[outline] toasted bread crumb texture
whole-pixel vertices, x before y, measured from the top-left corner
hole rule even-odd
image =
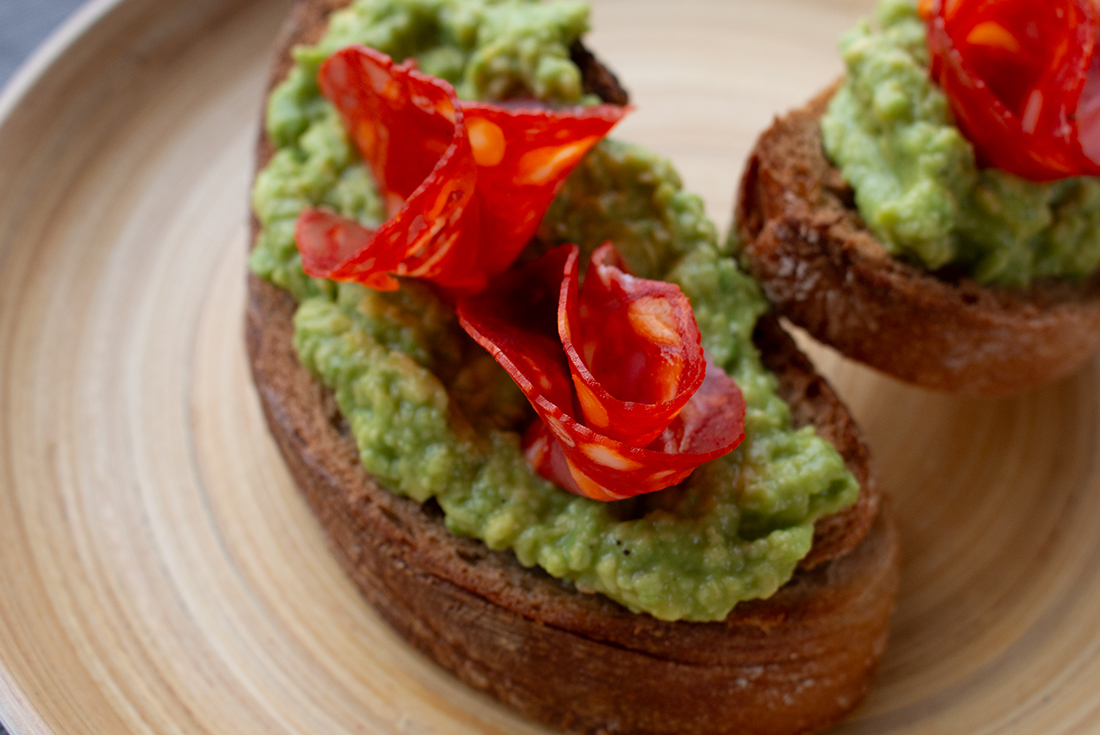
[[[323,204],[372,226],[383,216],[369,174],[347,141],[335,114],[307,79],[325,52],[350,41],[369,42],[398,55],[439,56],[457,27],[478,42],[454,50],[463,63],[447,72],[462,85],[469,81],[481,38],[497,39],[496,54],[521,64],[486,62],[510,82],[484,81],[476,96],[509,96],[522,77],[528,94],[559,99],[569,84],[539,83],[538,70],[558,69],[559,49],[569,47],[585,22],[552,23],[544,59],[529,57],[531,35],[518,34],[517,49],[509,49],[493,28],[510,27],[504,9],[530,10],[531,3],[427,2],[423,0],[371,0],[333,18],[331,34],[315,48],[296,51],[297,67],[271,98],[267,128],[278,149],[256,183],[253,206],[262,229],[250,262],[255,272],[291,292],[300,303],[295,319],[295,345],[304,364],[332,389],[367,470],[394,491],[422,502],[435,497],[452,532],[481,538],[492,549],[512,549],[523,565],[537,565],[589,592],[600,592],[630,608],[662,619],[721,620],[738,601],[770,595],[788,580],[813,543],[815,521],[855,502],[860,490],[836,449],[807,426],[793,431],[789,407],[777,396],[776,379],[762,367],[751,337],[755,321],[767,309],[758,287],[721,248],[699,198],[685,193],[669,163],[634,146],[605,140],[572,174],[541,227],[542,246],[576,241],[587,253],[611,238],[638,275],[677,282],[692,301],[705,346],[742,387],[748,406],[745,441],[734,453],[700,468],[683,486],[621,503],[605,504],[567,494],[531,473],[520,449],[520,433],[533,416],[521,393],[494,360],[464,335],[451,310],[422,285],[407,281],[397,293],[378,293],[353,284],[336,284],[304,277],[293,240],[294,220],[303,207]],[[382,39],[382,28],[406,28],[415,12],[437,14],[419,22],[431,31],[413,42],[396,30]],[[561,7],[565,19],[583,17],[574,3],[548,3],[539,8]],[[573,72],[548,75],[572,80]]]
[[[1025,288],[1034,279],[1054,277],[1080,279],[1100,267],[1100,179],[1072,178],[1041,185],[994,169],[978,169],[973,147],[954,125],[946,97],[930,79],[925,27],[912,0],[883,0],[877,11],[877,29],[865,20],[842,39],[840,48],[848,73],[822,121],[822,136],[827,154],[853,188],[860,213],[890,253],[931,270],[949,267],[967,273],[983,284]]]

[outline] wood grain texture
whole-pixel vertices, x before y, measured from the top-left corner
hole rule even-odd
[[[84,21],[83,33],[61,54],[36,60],[45,77],[22,76],[24,93],[0,99],[0,694],[0,717],[14,733],[534,733],[540,731],[456,682],[402,643],[365,604],[327,550],[321,533],[279,459],[249,380],[242,333],[246,202],[256,115],[267,66],[267,50],[287,5],[254,1],[125,0]],[[909,389],[815,347],[812,354],[855,411],[874,452],[881,483],[895,498],[903,536],[903,578],[893,635],[872,696],[841,733],[1092,733],[1100,726],[1100,480],[1100,369],[1094,361],[1070,379],[1012,400],[956,399]],[[621,134],[670,155],[723,227],[744,156],[773,114],[800,104],[839,73],[834,39],[871,5],[860,0],[596,0],[591,44],[623,78],[639,108]]]

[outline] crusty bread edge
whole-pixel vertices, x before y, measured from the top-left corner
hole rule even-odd
[[[830,88],[805,106],[777,120],[759,139],[746,166],[737,200],[735,218],[742,247],[742,260],[783,316],[846,355],[910,383],[941,391],[993,396],[1017,393],[1071,374],[1100,347],[1100,277],[1077,284],[1043,281],[1026,290],[983,287],[968,278],[950,282],[890,257],[856,212],[852,194],[839,171],[827,160],[821,144],[820,121],[836,88]]]
[[[871,481],[866,451],[846,410],[773,319],[763,319],[756,335],[770,367],[778,369],[784,392],[799,424],[814,418],[820,431],[835,442],[864,488],[856,508],[819,524],[815,567],[803,570],[772,599],[741,604],[725,623],[669,623],[629,612],[601,596],[581,594],[540,571],[524,569],[511,554],[490,551],[481,543],[447,533],[437,510],[388,493],[363,471],[330,396],[299,362],[291,344],[294,304],[289,295],[250,275],[246,334],[255,381],[268,422],[292,473],[325,528],[336,555],[367,598],[402,635],[464,681],[548,725],[583,733],[789,733],[818,731],[840,719],[862,699],[885,640],[897,582],[897,533]],[[325,14],[340,2],[299,2],[280,41],[273,80],[286,75],[289,45],[317,38]],[[258,164],[265,162],[272,151],[263,139]]]

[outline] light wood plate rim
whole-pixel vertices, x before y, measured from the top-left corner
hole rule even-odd
[[[194,429],[179,478],[162,472],[148,455],[141,470],[150,483],[127,489],[95,484],[116,514],[125,512],[124,498],[143,502],[144,520],[125,530],[163,533],[177,521],[195,524],[168,539],[167,574],[205,632],[216,633],[214,665],[173,700],[168,685],[145,700],[129,691],[95,700],[99,709],[80,713],[37,706],[64,701],[68,694],[34,688],[23,662],[9,657],[20,620],[4,619],[5,612],[25,609],[0,596],[0,719],[17,733],[88,732],[89,723],[126,723],[99,730],[105,735],[141,732],[146,720],[182,733],[218,732],[203,698],[233,665],[260,660],[224,692],[225,722],[244,723],[237,731],[425,733],[540,733],[461,686],[395,640],[344,578],[274,455],[242,362],[244,203],[268,41],[243,21],[259,20],[273,36],[277,19],[268,0],[93,0],[51,37],[0,93],[0,170],[19,186],[0,189],[0,284],[44,268],[74,287],[75,302],[131,321],[117,327],[102,319],[94,328],[137,349],[131,363],[94,362],[97,383],[130,398],[128,420],[143,416],[142,400],[179,413],[140,425],[154,435],[109,434],[95,441],[132,441],[163,450],[185,425]],[[1100,608],[1100,579],[1091,570],[1100,554],[1100,369],[1095,360],[1069,379],[1014,399],[990,401],[939,396],[898,385],[812,345],[810,351],[857,416],[872,446],[883,487],[894,494],[902,523],[904,570],[894,638],[869,701],[840,733],[956,733],[1081,735],[1099,726],[1100,654],[1100,617],[1083,611]],[[623,135],[672,156],[722,227],[741,158],[770,115],[803,101],[837,74],[833,40],[871,0],[683,0],[686,19],[719,18],[708,27],[665,24],[661,2],[598,0],[592,43],[638,99],[640,112],[623,127]],[[85,173],[108,171],[121,208],[143,201],[124,175],[161,155],[160,138],[189,140],[223,120],[233,126],[204,168],[171,158],[190,186],[225,186],[223,207],[201,189],[187,189],[167,212],[172,228],[147,215],[134,221],[161,237],[144,266],[120,264],[116,257],[141,255],[128,231],[94,218],[98,183]],[[77,446],[53,446],[61,460],[28,455],[13,469],[11,447],[47,450],[34,423],[20,436],[9,426],[12,408],[69,404],[44,392],[22,397],[7,380],[19,370],[29,392],[42,389],[31,368],[67,375],[61,352],[54,363],[9,348],[47,349],[18,317],[9,292],[0,288],[0,530],[8,527],[14,479],[31,464],[89,474]],[[732,67],[792,60],[802,65],[745,83],[736,102],[705,96],[731,79],[714,65],[685,79],[686,61],[661,57],[653,43],[669,32],[669,47],[689,48],[718,42],[733,21],[755,33],[767,28],[768,13],[781,13],[786,35],[744,38]],[[36,535],[63,528],[64,511],[87,511],[96,494],[57,481],[69,497],[42,499]],[[132,287],[116,304],[108,291],[134,273],[163,289],[185,335],[152,325],[150,285]],[[211,481],[267,483],[272,492],[177,497],[154,490]],[[249,65],[246,73],[195,85],[189,63],[206,70],[191,46]],[[77,225],[89,228],[96,247],[86,258],[67,261],[57,254],[75,240],[65,229],[69,196],[82,202]],[[195,600],[202,580],[187,565],[190,553],[233,582],[213,589],[225,598]],[[296,553],[293,577],[283,579],[271,560],[248,555],[277,541]],[[181,234],[181,222],[210,240],[211,254],[163,254],[164,245],[202,244]],[[190,380],[187,399],[164,398],[149,386],[156,375]],[[170,89],[149,91],[165,80],[212,104],[193,117]],[[46,314],[60,294],[37,286],[28,290],[27,314]],[[141,630],[148,649],[187,659],[175,638]],[[78,319],[45,325],[51,338],[96,336]],[[66,551],[96,551],[95,562],[113,559],[106,532]],[[686,118],[647,106],[647,100],[682,93]],[[95,671],[97,648],[88,648],[89,681],[108,687],[117,671]],[[137,621],[139,604],[164,604],[163,588],[149,586],[150,598],[122,600]],[[245,36],[245,48],[230,54],[221,21]],[[357,665],[393,674],[384,687],[373,688]],[[144,382],[127,395],[107,367]],[[252,720],[235,720],[227,702],[256,706]],[[427,713],[401,712],[394,700],[434,705]],[[97,53],[108,72],[95,75],[80,66]],[[92,390],[89,410],[72,416],[97,415],[104,397]],[[130,54],[135,35],[162,41]],[[311,628],[318,619],[341,621],[340,631]],[[111,277],[81,285],[78,269]],[[142,179],[163,197],[171,193],[168,183]],[[62,437],[72,437],[73,427],[49,425]],[[42,234],[42,253],[23,237]],[[94,241],[105,232],[124,244]],[[251,512],[262,523],[236,524]],[[164,276],[177,267],[185,284]],[[157,580],[137,575],[134,588]]]

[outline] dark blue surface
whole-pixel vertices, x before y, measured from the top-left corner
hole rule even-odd
[[[81,4],[84,0],[0,0],[0,87],[6,84],[10,77],[19,66],[44,39]],[[4,725],[0,721],[0,735],[8,735]]]

